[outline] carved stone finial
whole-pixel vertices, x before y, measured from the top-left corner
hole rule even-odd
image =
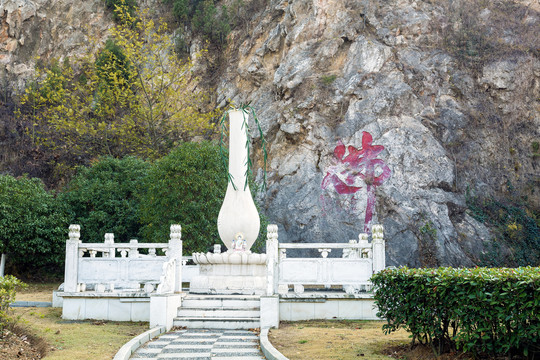
[[[182,231],[181,225],[175,224],[174,224],[170,226],[170,236],[171,240],[181,240],[181,229]]]
[[[270,240],[277,240],[278,238],[278,226],[274,224],[269,224],[267,227],[267,239]]]
[[[105,241],[103,242],[108,243],[114,243],[114,234],[112,233],[106,233],[104,237],[105,237]]]
[[[80,237],[80,225],[72,224],[69,227],[69,239],[73,241],[79,241]]]
[[[369,242],[368,239],[368,234],[366,233],[360,233],[358,237],[359,237],[359,244],[365,244]]]
[[[382,242],[383,240],[383,226],[379,224],[377,225],[373,225],[372,230],[372,237],[374,242]]]

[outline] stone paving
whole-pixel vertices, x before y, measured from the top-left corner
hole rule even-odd
[[[259,347],[259,341],[258,334],[247,330],[191,329],[183,329],[167,333],[145,344],[134,352],[130,359],[144,359],[148,360],[152,359],[185,360],[189,359],[198,360],[232,360],[236,359],[243,360],[256,360],[265,359]]]

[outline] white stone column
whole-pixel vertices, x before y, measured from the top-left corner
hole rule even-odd
[[[178,293],[182,291],[182,246],[183,246],[181,238],[181,225],[171,225],[170,230],[170,234],[169,247],[167,255],[169,259],[176,259],[175,281],[174,292]]]
[[[260,218],[248,186],[246,184],[248,154],[247,147],[247,136],[246,132],[248,113],[244,111],[239,110],[229,112],[229,130],[230,134],[229,143],[229,160],[228,169],[233,181],[229,181],[225,197],[218,216],[218,232],[221,239],[228,249],[232,250],[232,243],[239,233],[246,242],[246,250],[249,250],[257,238],[260,228]]]
[[[383,236],[383,225],[373,225],[372,229],[373,265],[373,273],[376,273],[380,271],[385,269],[385,242]]]
[[[112,246],[108,249],[108,256],[109,258],[113,258],[117,255],[115,254],[114,239],[114,234],[112,233],[106,233],[104,237],[105,237],[104,243]]]
[[[77,292],[78,274],[78,249],[80,242],[80,225],[69,225],[69,238],[66,242],[65,272],[64,281],[64,292]]]
[[[267,295],[273,295],[277,292],[278,272],[278,268],[277,264],[278,260],[278,226],[273,224],[267,225],[267,239],[266,243],[267,265]]]
[[[130,248],[128,252],[128,257],[131,258],[137,258],[139,255],[138,248]],[[134,239],[130,240],[130,245],[138,246],[138,240]]]

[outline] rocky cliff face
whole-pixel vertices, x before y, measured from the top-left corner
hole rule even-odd
[[[364,228],[368,200],[374,195],[373,223],[384,224],[388,265],[475,265],[490,246],[491,236],[487,228],[467,214],[464,194],[467,188],[482,195],[502,194],[510,183],[528,196],[531,203],[539,204],[538,156],[534,156],[531,146],[540,136],[540,64],[537,34],[540,27],[537,3],[515,3],[505,14],[516,14],[518,31],[501,31],[494,25],[505,8],[487,6],[483,8],[449,7],[448,1],[389,0],[385,1],[269,0],[244,28],[233,31],[220,74],[215,80],[218,106],[225,106],[229,100],[239,103],[251,102],[258,113],[268,145],[269,167],[269,190],[261,199],[270,222],[279,224],[281,242],[339,242],[355,239]],[[3,10],[0,59],[8,71],[22,80],[24,71],[34,65],[29,55],[70,56],[84,50],[86,33],[82,29],[85,23],[93,34],[101,34],[110,26],[99,0],[76,4],[70,0],[49,2],[10,0],[0,5]],[[374,152],[374,174],[366,177],[367,166],[353,166],[344,159],[363,147],[365,132],[372,135],[372,144],[385,147]],[[488,46],[495,37],[500,43],[496,49]],[[392,174],[388,179],[382,174],[385,165]],[[261,167],[261,152],[256,155],[257,165]],[[85,14],[73,16],[75,7]],[[261,143],[254,131],[255,144]],[[532,40],[525,38],[532,31]]]
[[[68,0],[0,0],[0,65],[3,71],[2,76],[10,86],[10,91],[20,91],[31,76],[37,61],[46,61],[53,58],[63,61],[64,59],[85,54],[92,47],[104,40],[108,28],[112,26],[112,16],[105,10],[104,1],[94,0],[79,2]]]
[[[269,220],[280,225],[280,240],[286,241],[316,242],[353,240],[363,228],[369,184],[353,173],[347,185],[362,188],[353,194],[338,194],[338,183],[325,187],[322,180],[339,162],[333,152],[340,141],[357,149],[362,147],[363,131],[373,135],[373,144],[385,146],[378,156],[392,171],[392,177],[376,188],[375,222],[384,223],[387,242],[387,262],[391,265],[472,265],[478,261],[490,240],[488,229],[467,214],[464,197],[466,188],[485,195],[501,192],[510,182],[519,186],[538,204],[538,158],[531,156],[531,145],[539,135],[540,62],[537,53],[515,52],[495,52],[476,62],[460,62],[459,53],[444,45],[446,37],[460,34],[460,28],[471,25],[449,16],[445,2],[401,0],[379,1],[325,1],[313,0],[268,1],[266,9],[255,17],[250,34],[234,33],[229,65],[219,82],[218,101],[222,106],[228,98],[240,103],[250,101],[259,110],[265,134],[270,144],[270,188],[264,199]],[[520,19],[540,29],[538,12],[527,4],[515,4],[527,8]],[[507,33],[501,47],[519,43],[522,33]],[[496,9],[479,9],[485,22],[495,21]]]

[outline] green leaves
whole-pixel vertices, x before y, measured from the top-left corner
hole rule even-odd
[[[7,254],[7,262],[8,268],[15,268],[29,272],[45,267],[56,268],[62,263],[64,256],[63,246],[68,222],[65,208],[60,204],[56,202],[53,194],[46,191],[40,179],[30,179],[23,177],[17,179],[8,175],[0,175],[0,251]]]
[[[227,131],[226,120],[229,111],[236,110],[242,110],[243,118],[242,128],[246,133],[246,142],[245,146],[247,150],[247,160],[246,180],[244,186],[244,191],[248,185],[249,178],[252,174],[251,150],[251,137],[249,131],[250,131],[248,121],[249,113],[252,116],[258,130],[261,141],[261,148],[263,155],[263,181],[260,190],[261,192],[266,190],[267,179],[266,178],[267,174],[266,171],[267,157],[266,142],[259,120],[253,107],[249,103],[240,105],[238,108],[233,107],[223,113],[220,122],[221,131],[219,145],[219,153],[225,168],[227,168],[228,152],[225,146],[225,139]],[[233,177],[230,173],[227,173],[228,180],[232,185],[234,190],[237,190]]]
[[[184,143],[169,154],[153,163],[133,157],[118,158],[102,157],[89,167],[80,167],[76,175],[55,199],[54,193],[47,192],[40,180],[0,175],[0,252],[8,253],[8,270],[14,270],[19,273],[45,270],[59,273],[63,271],[63,266],[68,225],[72,223],[81,224],[82,242],[103,242],[104,233],[111,232],[115,234],[115,242],[125,242],[137,237],[141,242],[167,242],[169,238],[169,228],[171,224],[182,224],[184,236],[184,254],[190,254],[195,251],[207,251],[214,243],[220,243],[217,227],[217,218],[227,186],[226,165],[220,161],[218,145],[208,142],[195,143]],[[262,233],[253,247],[253,251],[260,251],[264,242]],[[266,219],[261,215],[261,228],[266,229]],[[254,193],[258,187],[250,182],[250,187]]]
[[[25,288],[27,285],[19,280],[15,277],[10,275],[5,276],[0,278],[0,334],[2,334],[4,328],[12,319],[9,312],[10,312],[9,305],[15,301],[16,294],[16,290]]]
[[[134,157],[126,157],[122,159],[117,159],[110,157],[104,157],[90,167],[81,167],[76,175],[66,187],[59,196],[59,201],[67,205],[70,210],[70,223],[81,225],[83,242],[102,242],[105,233],[115,233],[115,242],[126,242],[133,238],[138,238],[140,231],[141,224],[139,220],[139,205],[138,194],[143,190],[142,184],[149,171],[150,164]]]
[[[485,268],[465,269],[444,268],[434,269],[409,269],[405,267],[397,269],[388,269],[374,275],[372,281],[376,288],[375,300],[379,309],[379,316],[386,318],[388,322],[384,331],[395,331],[402,327],[412,332],[414,339],[431,344],[438,350],[455,348],[475,354],[486,353],[502,353],[507,354],[511,351],[528,352],[538,351],[538,334],[540,330],[540,304],[537,300],[540,296],[540,268],[525,267],[516,269],[502,268],[489,269]]]

